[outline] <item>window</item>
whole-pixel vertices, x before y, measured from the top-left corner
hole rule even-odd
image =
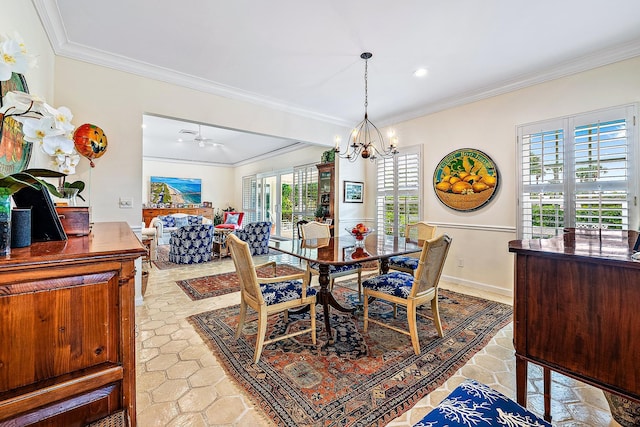
[[[293,178],[293,189],[292,193],[293,203],[293,221],[296,222],[302,219],[314,219],[314,212],[317,206],[318,200],[318,169],[314,164],[300,166],[294,167]]]
[[[421,217],[420,213],[421,176],[421,146],[404,148],[402,152],[391,158],[377,159],[377,227],[379,232],[389,235],[404,236],[405,227],[407,223],[419,221]]]
[[[630,105],[542,122],[518,127],[518,154],[520,159],[519,170],[518,238],[525,239],[552,237],[561,234],[564,227],[580,227],[618,229],[628,229],[635,187],[632,170],[634,149],[636,145],[635,126],[636,105]]]

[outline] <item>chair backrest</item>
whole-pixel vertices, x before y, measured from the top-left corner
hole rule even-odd
[[[326,224],[315,221],[311,221],[306,224],[303,224],[301,228],[302,234],[302,238],[306,240],[307,239],[330,238],[331,236],[330,229],[330,225]]]
[[[303,220],[298,221],[296,224],[297,235],[300,240],[302,237],[302,227],[303,225],[308,223],[309,221],[303,219]]]
[[[436,233],[436,226],[427,223],[423,221],[419,221],[421,222],[411,223],[406,225],[405,232],[405,240],[417,242],[419,246],[423,247],[424,242],[435,237]]]
[[[223,224],[227,224],[227,219],[229,215],[237,215],[237,224],[236,222],[237,227],[235,228],[240,228],[242,225],[243,218],[244,216],[244,212],[229,212],[225,211],[223,215]]]
[[[260,304],[263,304],[264,302],[258,283],[258,278],[255,270],[248,243],[244,242],[233,234],[229,234],[226,241],[230,250],[232,259],[233,260],[240,283],[241,292],[246,294]]]
[[[417,269],[414,274],[414,282],[411,290],[410,297],[414,297],[418,296],[422,293],[428,291],[432,288],[437,288],[450,246],[452,239],[448,235],[444,234],[424,242]]]

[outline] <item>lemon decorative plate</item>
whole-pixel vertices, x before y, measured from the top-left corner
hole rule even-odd
[[[439,200],[449,208],[460,211],[471,211],[476,210],[488,203],[496,194],[499,183],[498,169],[492,159],[484,152],[474,149],[465,148],[456,150],[445,156],[439,163],[434,172],[433,182],[435,193]]]

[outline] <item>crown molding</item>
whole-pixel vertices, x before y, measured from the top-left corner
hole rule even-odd
[[[547,68],[524,74],[516,78],[502,81],[481,89],[467,92],[436,102],[422,108],[388,118],[380,122],[380,126],[388,126],[463,105],[511,92],[590,70],[640,56],[640,39],[635,39],[612,48],[603,49],[599,51],[573,59],[551,68]]]
[[[340,118],[319,113],[296,106],[283,103],[276,99],[270,98],[230,86],[221,84],[169,69],[134,60],[124,56],[117,55],[75,43],[69,41],[57,4],[52,0],[32,0],[56,55],[85,62],[176,85],[232,99],[239,100],[292,114],[341,126],[352,126],[349,122]]]
[[[56,55],[86,62],[192,89],[232,99],[239,100],[296,115],[350,128],[354,123],[340,118],[319,113],[240,89],[207,80],[125,57],[90,48],[69,41],[55,0],[32,0]],[[421,108],[385,118],[377,118],[381,127],[392,125],[405,121],[532,86],[635,57],[640,55],[640,39],[635,39],[626,43],[576,58],[554,67],[541,69],[525,74],[517,78],[501,81],[481,89],[465,92],[430,104]]]

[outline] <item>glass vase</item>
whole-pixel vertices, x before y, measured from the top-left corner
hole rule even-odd
[[[11,196],[6,188],[0,188],[0,255],[5,255],[10,253],[11,241]]]

